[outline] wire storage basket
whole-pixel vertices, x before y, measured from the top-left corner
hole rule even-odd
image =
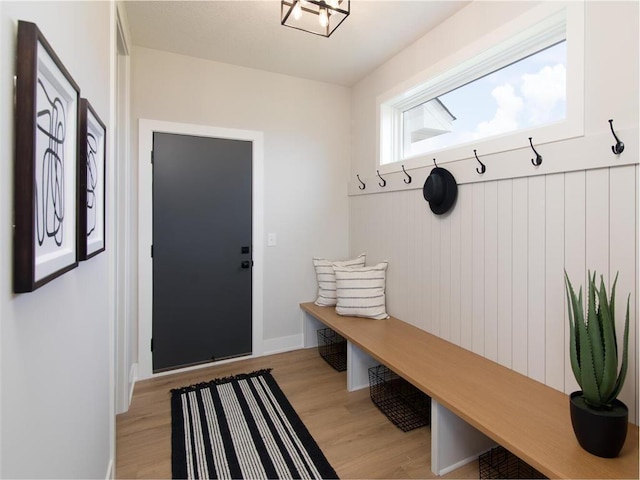
[[[493,448],[479,457],[479,476],[481,480],[490,479],[544,479],[548,478],[501,446]]]
[[[431,414],[431,398],[404,379],[400,377],[383,364],[369,368],[370,397],[372,401],[387,417],[392,423],[405,432],[430,424]]]
[[[345,371],[347,367],[346,363],[347,353],[347,343],[345,339],[336,332],[329,328],[325,328],[317,331],[318,341],[318,350],[321,357],[332,367],[339,372]]]

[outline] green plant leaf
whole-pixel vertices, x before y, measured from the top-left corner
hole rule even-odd
[[[577,305],[577,316],[579,323],[585,324],[585,319],[583,307],[584,305],[582,285],[580,288],[578,297],[576,305]],[[580,351],[581,347],[581,342],[579,336],[580,329],[576,327],[576,332],[578,332],[576,337],[577,343],[576,347],[578,358],[579,360],[581,355]]]
[[[565,286],[567,298],[567,304],[570,329],[570,362],[574,376],[582,389],[581,381],[582,381],[580,369],[579,352],[578,346],[579,344],[579,331],[576,327],[575,321],[583,321],[582,317],[580,314],[582,302],[582,288],[580,288],[580,303],[576,298],[575,293],[568,276],[568,275],[565,269]],[[578,309],[578,305],[580,305],[580,310]]]
[[[630,294],[629,294],[627,302],[626,316],[625,321],[625,327],[623,337],[623,343],[622,362],[620,372],[617,379],[615,387],[608,400],[607,398],[607,403],[611,403],[615,399],[617,398],[624,384],[625,379],[627,371],[628,353],[628,342],[629,332]]]
[[[611,315],[610,308],[603,276],[601,276],[601,281],[599,295],[599,322],[602,328],[602,338],[604,354],[603,363],[603,374],[600,386],[600,395],[604,402],[609,398],[615,387],[616,381],[618,362],[615,335],[615,328],[613,325],[615,320]],[[598,353],[594,348],[594,358]]]
[[[586,325],[578,323],[578,328],[581,328],[580,337],[580,354],[581,376],[582,381],[580,382],[585,400],[589,405],[598,406],[602,403],[596,378],[593,361],[593,355],[590,343],[590,339],[586,330]]]
[[[589,320],[594,324],[598,323],[595,319],[595,297],[592,286],[593,282],[589,272],[589,314],[593,315],[587,322],[579,321],[580,317],[576,316],[576,328],[579,332],[578,342],[581,380],[579,382],[586,402],[593,406],[597,406],[601,404],[599,389],[596,372],[594,364],[594,356],[592,346],[591,338],[589,334]],[[582,318],[582,307],[579,302],[578,308]]]
[[[616,286],[618,278],[619,272],[617,272],[612,286],[611,297],[609,304],[611,316],[612,321],[613,320],[612,324],[614,332],[614,338],[615,342],[616,354],[617,356],[618,349],[616,332],[616,328],[615,319],[616,319],[615,312],[615,296]]]
[[[595,373],[596,380],[598,391],[603,380],[604,372],[604,350],[602,336],[602,325],[600,313],[600,309],[601,305],[598,306],[598,310],[596,310],[596,299],[597,293],[595,281],[596,273],[594,270],[593,278],[588,272],[589,279],[588,292],[588,307],[587,330],[590,340],[590,347],[592,352],[591,357]]]
[[[591,349],[591,342],[587,328],[582,307],[582,288],[581,286],[578,300],[575,299],[575,294],[572,287],[573,296],[572,303],[574,315],[574,322],[576,346],[577,362],[579,365],[579,375],[578,382],[582,390],[582,395],[587,403],[596,407],[601,404],[596,375],[593,363],[593,353]],[[591,280],[591,275],[589,272],[589,277]]]

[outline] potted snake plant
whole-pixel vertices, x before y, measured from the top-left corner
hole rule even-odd
[[[602,275],[600,279],[600,286],[596,289],[596,273],[588,273],[587,311],[585,316],[583,309],[582,286],[577,297],[565,270],[566,288],[570,329],[570,357],[572,369],[581,390],[570,394],[570,410],[573,429],[579,443],[586,451],[601,457],[612,458],[617,456],[622,448],[626,438],[628,422],[628,407],[617,398],[624,383],[627,370],[629,322],[629,295],[627,302],[621,361],[619,366],[619,350],[616,337],[615,312],[615,294],[617,274],[612,287],[611,297],[607,299],[607,293]]]

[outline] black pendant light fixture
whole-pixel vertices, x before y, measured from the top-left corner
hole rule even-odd
[[[348,16],[350,12],[350,0],[281,0],[281,25],[286,26],[321,36],[329,37],[335,30]]]

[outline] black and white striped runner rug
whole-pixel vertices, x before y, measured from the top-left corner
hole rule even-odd
[[[210,479],[308,479],[337,478],[336,474],[268,370],[214,380],[210,382],[172,390],[172,478]]]

